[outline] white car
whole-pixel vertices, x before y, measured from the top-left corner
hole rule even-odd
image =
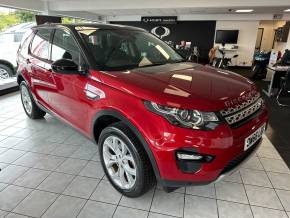
[[[5,79],[10,77],[14,75],[15,73],[15,69],[17,66],[16,60],[17,52],[18,49],[21,41],[25,32],[35,25],[35,23],[29,22],[30,23],[25,23],[17,25],[14,26],[7,29],[3,32],[0,32],[0,79]]]

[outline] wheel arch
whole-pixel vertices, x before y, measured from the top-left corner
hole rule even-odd
[[[0,64],[6,65],[8,67],[12,70],[15,75],[15,70],[13,64],[12,65],[9,61],[1,59],[0,60]]]
[[[25,81],[24,76],[23,78],[22,74],[18,74],[17,77],[17,82],[19,86],[23,80],[24,81]]]
[[[143,147],[149,159],[154,172],[155,176],[158,182],[161,179],[159,169],[153,154],[148,144],[141,133],[140,132],[135,125],[122,114],[118,111],[113,109],[106,109],[97,113],[94,117],[94,118],[92,122],[91,134],[97,145],[98,141],[98,138],[101,132],[106,126],[103,126],[101,120],[102,122],[102,118],[106,117],[110,117],[111,121],[118,122],[121,121],[126,124],[137,138]],[[104,127],[100,129],[98,129],[98,128],[98,126]],[[114,122],[112,122],[108,124],[110,125],[112,123]],[[98,130],[96,133],[97,128]]]

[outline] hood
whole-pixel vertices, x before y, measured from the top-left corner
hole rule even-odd
[[[194,109],[209,111],[217,111],[229,107],[229,102],[232,104],[242,103],[240,101],[246,100],[245,96],[249,97],[257,92],[254,84],[249,80],[241,76],[229,71],[217,69],[192,63],[176,63],[150,67],[140,68],[124,71],[106,71],[101,74],[101,78],[104,83],[110,86],[126,92],[139,98],[145,100],[153,101],[160,104],[181,108]]]

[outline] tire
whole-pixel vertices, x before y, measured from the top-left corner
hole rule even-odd
[[[22,81],[20,85],[21,101],[25,112],[29,118],[34,119],[40,119],[44,117],[46,113],[37,106],[26,83],[27,82]]]
[[[13,68],[12,70],[9,66],[2,64],[0,64],[0,79],[4,79],[12,77],[14,74]]]
[[[139,141],[136,137],[124,123],[119,122],[111,125],[105,128],[101,133],[99,139],[99,149],[100,159],[105,173],[110,182],[117,191],[124,195],[128,197],[138,197],[142,195],[150,189],[155,183],[155,177],[148,157],[146,152]],[[121,142],[119,146],[121,154],[122,143],[124,143],[127,148],[128,153],[124,157],[131,156],[133,161],[134,162],[128,161],[127,165],[131,166],[130,171],[135,171],[131,169],[136,169],[135,173],[135,177],[127,173],[125,169],[129,167],[124,167],[123,174],[125,183],[128,182],[127,186],[125,186],[118,181],[117,177],[113,178],[112,173],[116,172],[122,172],[120,165],[122,161],[118,162],[114,163],[109,169],[107,166],[108,161],[107,154],[109,150],[110,154],[118,153],[113,151],[110,147],[108,150],[108,141],[115,140]],[[130,183],[129,177],[134,180],[136,181]],[[124,158],[126,162],[126,160],[130,160],[130,158]]]

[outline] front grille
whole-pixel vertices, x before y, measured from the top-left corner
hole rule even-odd
[[[243,120],[253,114],[260,109],[263,103],[263,102],[262,98],[259,98],[255,103],[248,107],[232,115],[226,116],[225,118],[228,123],[229,124],[231,125],[236,123],[242,120]]]
[[[232,170],[245,160],[256,148],[259,144],[260,143],[261,139],[259,140],[247,150],[242,153],[236,158],[230,161],[224,168],[221,173],[222,174],[224,174]]]
[[[221,115],[226,116],[230,114],[232,114],[243,109],[247,107],[253,103],[258,99],[260,98],[260,94],[258,91],[257,93],[246,101],[243,102],[243,103],[235,105],[235,106],[227,108],[221,111],[220,110]]]
[[[238,123],[250,117],[259,110],[262,106],[264,101],[263,100],[263,99],[259,97],[255,102],[249,101],[248,100],[246,104],[242,104],[238,107],[234,107],[236,108],[233,110],[229,110],[227,109],[220,112],[229,125],[233,126]],[[249,102],[253,103],[249,105],[248,102]],[[236,109],[239,108],[239,110]],[[242,105],[244,106],[241,106]],[[229,112],[230,111],[232,112]]]

